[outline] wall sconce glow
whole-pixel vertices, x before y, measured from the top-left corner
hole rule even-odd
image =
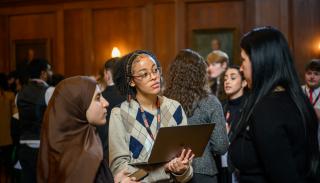
[[[113,57],[111,58],[120,57],[121,55],[120,51],[117,47],[113,47],[111,56]]]

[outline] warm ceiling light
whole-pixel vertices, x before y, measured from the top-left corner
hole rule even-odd
[[[120,51],[117,47],[113,47],[111,55],[113,59],[115,57],[120,57],[121,55]]]

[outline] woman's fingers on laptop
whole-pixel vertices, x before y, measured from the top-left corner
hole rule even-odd
[[[177,174],[181,174],[188,168],[189,164],[188,165],[184,164],[184,163],[180,158],[179,156],[179,158],[175,158],[169,162],[168,169],[172,172]]]
[[[192,161],[195,155],[193,152],[191,156],[189,159],[189,161]]]
[[[192,159],[194,156],[194,155],[191,149],[185,149],[183,150],[187,152],[183,158],[182,161],[183,159],[184,163],[188,163],[191,159],[192,161]]]

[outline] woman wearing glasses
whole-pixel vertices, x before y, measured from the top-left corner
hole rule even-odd
[[[149,174],[141,180],[144,182],[171,182],[175,181],[182,182],[186,182],[191,179],[193,170],[190,164],[194,155],[191,150],[184,149],[180,155],[167,163],[153,165],[139,166],[131,166],[130,163],[143,162],[147,161],[159,128],[168,126],[187,125],[187,118],[181,106],[178,102],[159,95],[161,88],[161,71],[160,64],[153,54],[146,51],[136,51],[123,57],[120,62],[116,65],[114,80],[119,90],[123,95],[128,96],[127,101],[123,102],[119,107],[115,107],[111,113],[109,131],[109,158],[111,171],[115,175],[119,172],[125,170],[130,173],[134,173],[141,168]]]

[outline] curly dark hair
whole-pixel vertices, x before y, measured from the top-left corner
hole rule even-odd
[[[187,117],[193,116],[194,107],[193,105],[202,99],[208,96],[207,73],[206,71],[207,65],[202,56],[201,56],[196,52],[189,49],[185,49],[180,51],[170,66],[168,75],[166,79],[166,87],[164,91],[164,95],[181,103],[183,108],[186,113]]]
[[[133,62],[138,60],[140,57],[138,56],[146,55],[150,56],[156,63],[157,67],[161,68],[160,67],[160,64],[155,55],[148,51],[142,50],[137,50],[135,51],[130,53],[120,58],[120,60],[114,65],[114,69],[113,78],[115,84],[122,96],[126,96],[129,101],[131,97],[132,98],[135,98],[136,92],[136,91],[135,87],[130,87],[130,82],[132,78],[132,66]]]

